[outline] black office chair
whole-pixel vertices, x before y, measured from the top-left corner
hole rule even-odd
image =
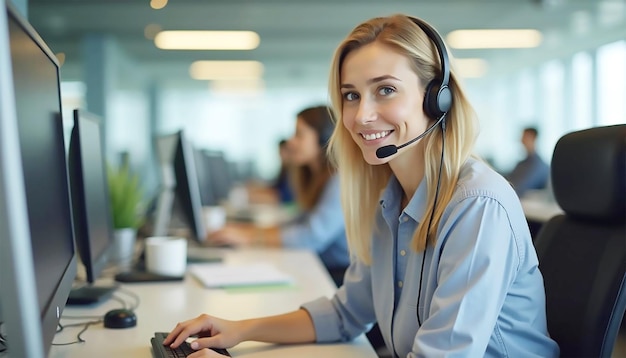
[[[626,125],[616,125],[583,130],[567,134],[560,138],[555,147],[551,164],[552,181],[555,198],[565,214],[553,217],[542,228],[535,241],[540,266],[545,282],[548,332],[559,343],[562,357],[610,357],[626,308]]]

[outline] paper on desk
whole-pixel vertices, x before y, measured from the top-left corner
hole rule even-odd
[[[228,265],[220,263],[208,263],[206,264],[195,264],[189,266],[189,272],[201,282],[206,288],[219,288],[249,286],[284,284],[288,284],[293,282],[291,277],[268,263],[258,263],[243,265]]]

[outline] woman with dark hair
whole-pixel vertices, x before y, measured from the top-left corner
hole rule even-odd
[[[289,223],[268,228],[259,228],[249,224],[232,223],[209,235],[208,242],[220,245],[224,244],[237,246],[256,245],[311,249],[317,253],[337,284],[341,284],[344,272],[350,263],[340,200],[338,177],[327,156],[326,147],[335,126],[329,108],[325,106],[317,106],[304,109],[297,116],[295,134],[286,143],[289,153],[289,181],[294,194],[296,203],[302,215]]]

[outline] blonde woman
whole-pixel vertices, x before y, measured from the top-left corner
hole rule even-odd
[[[362,333],[374,322],[378,322],[387,348],[396,357],[557,357],[560,349],[547,333],[543,280],[519,199],[506,180],[472,155],[477,129],[475,114],[449,64],[447,50],[438,34],[424,21],[402,15],[371,19],[356,27],[340,45],[335,54],[330,79],[331,100],[339,121],[331,140],[331,149],[337,161],[348,242],[355,257],[345,276],[344,283],[332,299],[322,298],[305,304],[297,311],[277,316],[238,321],[227,321],[206,315],[178,324],[164,343],[176,346],[193,333],[207,332],[213,336],[194,341],[195,356],[212,355],[205,347],[229,347],[246,340],[282,343],[347,341]]]

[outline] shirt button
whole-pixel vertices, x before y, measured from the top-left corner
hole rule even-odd
[[[403,287],[403,282],[402,281],[398,281],[398,287],[401,288]]]
[[[402,219],[403,222],[407,222],[409,218],[407,217],[409,216],[404,216]]]
[[[406,251],[405,250],[401,250],[400,253],[401,256],[405,256],[406,255]]]

